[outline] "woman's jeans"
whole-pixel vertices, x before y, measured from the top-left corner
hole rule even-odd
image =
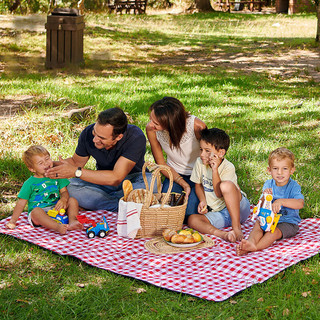
[[[199,201],[197,196],[195,192],[195,183],[190,180],[190,176],[185,175],[181,175],[186,182],[190,185],[191,189],[190,196],[189,194],[188,202],[186,210],[186,220],[191,214],[195,214],[198,213],[198,207]],[[180,185],[176,184],[178,183],[173,183],[172,192],[182,193],[183,189]],[[169,185],[169,179],[165,178],[164,182],[163,183],[162,192],[167,192]]]

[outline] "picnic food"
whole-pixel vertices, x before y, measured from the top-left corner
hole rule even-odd
[[[123,189],[124,196],[123,200],[126,201],[127,201],[128,196],[129,194],[133,189],[133,188],[132,184],[130,180],[124,180],[123,183],[122,187]]]
[[[172,237],[172,236],[177,234],[177,232],[169,229],[165,229],[163,232],[163,236],[166,241],[170,241]]]
[[[168,229],[163,230],[163,236],[166,241],[171,242],[177,244],[187,244],[201,242],[203,239],[201,234],[200,233],[189,228],[190,229],[183,229],[176,231]]]
[[[204,206],[201,211],[201,213],[204,213],[207,208],[208,207]]]
[[[137,203],[145,203],[148,193],[150,193],[150,191],[142,189],[136,189],[132,191],[131,191],[127,197],[127,200],[124,201],[129,201]],[[159,204],[159,202],[155,194],[153,194],[152,193],[150,206],[152,206],[158,204]]]

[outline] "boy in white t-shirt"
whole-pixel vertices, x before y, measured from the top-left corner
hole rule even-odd
[[[205,129],[201,131],[200,146],[200,156],[196,162],[192,172],[191,179],[195,184],[195,190],[200,202],[198,206],[198,214],[191,215],[188,220],[188,225],[202,233],[211,234],[230,242],[235,242],[240,240],[244,237],[241,228],[241,223],[247,220],[250,213],[250,204],[248,200],[241,191],[237,183],[237,178],[234,165],[224,158],[225,154],[229,147],[230,139],[226,132],[216,127],[211,129]],[[228,232],[220,229],[232,226],[232,230]]]

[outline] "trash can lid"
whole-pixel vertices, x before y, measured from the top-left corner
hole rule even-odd
[[[79,10],[74,8],[56,8],[50,13],[53,15],[57,15],[72,16],[76,16],[80,15]]]

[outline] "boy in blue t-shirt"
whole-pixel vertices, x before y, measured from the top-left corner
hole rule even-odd
[[[70,180],[64,179],[52,179],[45,177],[46,171],[53,166],[49,152],[43,147],[39,145],[35,145],[28,148],[23,155],[23,160],[27,167],[34,175],[27,180],[23,185],[18,195],[18,199],[11,218],[6,227],[10,229],[15,229],[17,221],[28,202],[28,221],[33,226],[42,226],[56,231],[62,234],[66,234],[67,230],[82,229],[83,227],[81,223],[77,221],[76,217],[78,213],[79,209],[77,200],[69,197],[67,186]],[[52,209],[59,211],[62,209],[66,210],[69,218],[69,224],[59,224],[48,216],[47,212]]]
[[[252,252],[264,249],[269,247],[276,241],[281,239],[288,238],[295,236],[299,229],[298,223],[301,221],[299,214],[299,209],[302,209],[304,205],[304,197],[301,193],[301,188],[298,183],[290,178],[295,170],[293,153],[287,149],[282,147],[275,150],[269,155],[268,165],[268,171],[271,175],[272,179],[266,181],[263,187],[263,193],[272,194],[273,198],[272,208],[273,212],[281,214],[280,218],[274,233],[269,232],[265,232],[261,229],[259,221],[257,220],[247,240],[244,239],[237,245],[236,252],[239,256]]]

